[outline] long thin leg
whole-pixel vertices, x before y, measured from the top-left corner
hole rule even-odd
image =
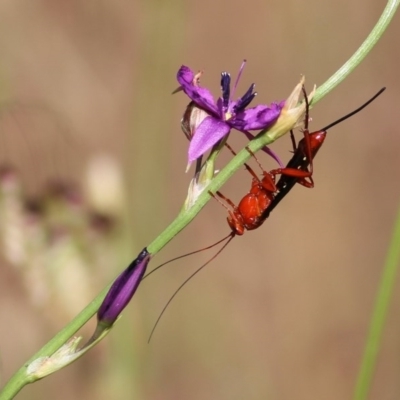
[[[222,199],[234,209],[235,208],[236,208],[235,204],[228,198],[221,193],[222,192],[217,191],[215,196],[210,190],[209,192],[210,196],[211,196],[220,203],[223,207],[229,211],[231,211],[231,210],[224,202],[220,200],[220,198]]]
[[[290,130],[290,136],[292,144],[293,149],[293,153],[295,153],[297,149],[297,147],[296,140],[294,135],[293,130]]]
[[[304,157],[307,159],[309,166],[308,170],[304,170],[292,168],[280,168],[269,171],[273,175],[277,175],[279,174],[300,179],[297,182],[306,187],[311,188],[315,185],[311,177],[313,173],[313,162],[311,142],[310,133],[308,128],[309,118],[309,104],[307,94],[303,85],[302,91],[304,96],[304,100],[306,104],[306,108],[304,122],[304,129],[302,130],[304,137],[303,142],[301,147],[304,153]],[[290,130],[291,139],[294,152],[298,151],[298,147],[296,144],[293,132]],[[305,179],[309,177],[309,180]]]
[[[303,130],[305,145],[305,155],[307,158],[309,162],[309,176],[312,176],[313,172],[313,160],[311,146],[311,142],[310,135],[308,127],[309,119],[309,104],[307,94],[304,85],[303,85],[302,89],[304,97],[304,100],[306,104],[305,118],[304,121],[304,130]]]
[[[244,165],[247,170],[253,177],[255,179],[259,181],[261,181],[260,180],[257,175],[251,167],[246,163]],[[246,148],[255,159],[263,172],[265,172],[264,171],[261,165],[258,160],[255,156],[253,152],[246,147]],[[231,151],[234,156],[237,155],[237,154],[228,143],[225,143],[225,146]]]

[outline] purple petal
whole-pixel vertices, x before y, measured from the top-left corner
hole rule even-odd
[[[230,128],[228,124],[223,121],[218,120],[210,116],[206,117],[197,129],[190,143],[189,150],[189,163],[195,160],[202,155],[221,139],[230,132]]]
[[[112,285],[98,311],[97,314],[98,321],[108,325],[112,325],[131,299],[140,283],[150,260],[150,255],[146,248],[139,254],[139,255],[117,278]]]
[[[179,70],[177,74],[177,79],[182,89],[188,97],[196,103],[200,107],[218,117],[218,109],[216,105],[215,101],[211,93],[208,89],[196,86],[193,82],[195,76],[192,70],[186,66],[182,66]]]
[[[230,125],[236,129],[243,131],[244,130],[252,130],[265,129],[277,120],[281,112],[283,102],[279,104],[273,102],[270,107],[265,105],[261,105],[251,108],[239,113],[233,118],[229,122]]]

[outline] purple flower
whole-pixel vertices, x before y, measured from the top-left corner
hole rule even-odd
[[[199,86],[199,80],[201,73],[195,75],[191,69],[186,66],[182,66],[177,73],[177,79],[180,85],[180,89],[200,108],[208,114],[198,126],[191,140],[189,148],[189,163],[197,159],[224,137],[229,134],[231,129],[233,128],[244,133],[250,140],[253,136],[249,130],[262,130],[267,128],[273,124],[278,118],[284,105],[284,101],[279,103],[273,103],[269,106],[261,105],[247,109],[246,108],[251,102],[257,94],[254,90],[255,86],[253,83],[245,94],[237,100],[230,100],[233,96],[245,64],[244,60],[240,69],[233,91],[232,96],[230,87],[231,81],[231,76],[226,72],[221,73],[221,82],[222,96],[216,102],[208,89]],[[274,156],[268,148],[267,152]]]
[[[97,316],[99,323],[109,326],[113,324],[119,315],[127,305],[131,299],[141,281],[151,257],[146,248],[145,247],[138,256],[120,275],[113,283],[98,311]]]

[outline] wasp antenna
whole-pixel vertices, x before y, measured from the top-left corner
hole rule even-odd
[[[165,312],[172,301],[183,287],[196,275],[218,256],[228,245],[235,236],[235,234],[231,232],[228,236],[223,239],[224,240],[228,239],[229,238],[227,241],[216,254],[200,267],[185,280],[176,290],[165,305],[157,319],[149,336],[148,342],[149,344],[151,340],[156,328]],[[218,242],[222,242],[222,240]]]
[[[384,87],[378,91],[374,96],[361,106],[348,114],[342,117],[320,130],[321,131],[326,131],[336,125],[356,114],[362,110],[367,106],[379,96],[386,90],[386,87]]]
[[[198,253],[212,248],[216,246],[224,241],[229,238],[232,234],[232,233],[228,234],[228,235],[214,243],[208,246],[188,253],[178,256],[167,261],[154,268],[154,269],[145,275],[142,279],[143,280],[157,270],[166,265],[172,262]]]

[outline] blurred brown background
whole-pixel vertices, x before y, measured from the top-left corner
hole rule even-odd
[[[86,285],[80,294],[77,287],[60,295],[63,285],[38,307],[32,303],[31,290],[37,283],[4,256],[0,271],[0,374],[3,384],[17,368],[72,318],[71,299],[83,298],[76,312],[172,221],[183,203],[191,174],[185,174],[187,142],[180,129],[180,117],[188,101],[183,94],[170,95],[177,85],[175,75],[181,64],[206,71],[201,82],[219,95],[219,72],[227,70],[235,77],[243,57],[249,60],[239,87],[239,95],[254,81],[258,86],[255,104],[284,99],[304,73],[309,87],[323,83],[360,45],[377,20],[386,3],[372,0],[263,2],[258,0],[221,2],[104,1],[16,0],[0,2],[0,164],[15,167],[26,198],[38,198],[49,179],[77,184],[88,197],[87,168],[98,155],[108,155],[124,179],[113,222],[120,227],[111,239],[85,234],[86,251],[77,268],[65,261],[61,282],[67,281],[72,270],[84,275]],[[21,399],[275,399],[351,399],[375,295],[400,198],[399,175],[399,15],[379,43],[358,69],[313,110],[311,129],[320,128],[360,105],[384,85],[389,89],[365,111],[332,130],[315,163],[315,188],[311,191],[298,186],[260,229],[235,239],[226,251],[180,292],[161,322],[149,346],[146,339],[163,305],[186,276],[210,256],[197,255],[156,274],[144,283],[112,333],[100,346],[74,365],[25,389],[16,398]],[[370,399],[400,399],[400,340],[399,289],[390,310]],[[211,201],[195,221],[151,262],[153,267],[170,257],[210,244],[228,232],[225,210]],[[251,185],[248,174],[241,170],[222,191],[237,203]],[[290,157],[288,137],[273,146],[285,160]],[[240,134],[233,133],[231,143],[238,149],[246,143]],[[260,156],[266,168],[273,168],[270,159]],[[115,192],[104,182],[104,197]],[[93,200],[84,206],[84,213],[91,211]],[[11,247],[19,243],[11,233]],[[82,334],[89,337],[93,325]],[[42,267],[39,256],[35,268]],[[103,182],[100,174],[100,200]]]

